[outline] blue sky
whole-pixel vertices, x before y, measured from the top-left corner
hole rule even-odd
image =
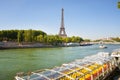
[[[58,34],[60,26],[61,20],[61,8],[64,8],[64,20],[66,32],[68,36],[79,36],[83,38],[97,39],[107,37],[120,37],[120,9],[117,8],[117,4],[118,0],[0,0],[0,30],[13,29],[30,29],[41,30],[49,34]]]

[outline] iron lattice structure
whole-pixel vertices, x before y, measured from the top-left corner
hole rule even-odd
[[[64,22],[64,9],[62,7],[62,11],[61,22],[61,28],[60,26],[59,36],[63,37],[67,37],[67,35],[65,31]]]

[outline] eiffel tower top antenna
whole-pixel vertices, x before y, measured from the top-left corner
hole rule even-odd
[[[62,11],[61,20],[61,28],[60,26],[59,36],[63,37],[67,37],[65,30],[64,23],[64,9],[62,7]]]

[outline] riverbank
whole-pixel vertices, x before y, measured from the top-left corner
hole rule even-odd
[[[28,42],[26,43],[26,42],[23,42],[23,43],[19,44],[17,42],[0,42],[0,50],[2,50],[2,49],[19,49],[19,48],[55,48],[55,47],[76,47],[76,46],[90,46],[95,44],[99,44],[99,42],[89,42],[89,43],[85,43],[83,42],[83,43],[80,43],[80,44],[78,43],[77,45],[75,43],[72,43],[71,45],[63,44],[61,45],[54,46],[54,45],[43,44],[44,43],[32,42],[32,43],[28,43]],[[104,42],[104,44],[120,44],[120,42]],[[69,43],[68,44],[69,44]],[[79,44],[79,45],[78,44]]]
[[[83,46],[89,46],[93,44],[86,43],[88,44],[84,43],[78,43],[77,45],[74,43],[72,43],[72,45],[63,44],[54,46],[55,45],[49,45],[41,43],[35,43],[37,42],[33,43],[28,43],[22,42],[24,43],[19,44],[16,42],[0,42],[0,49],[12,49],[25,48],[49,48],[62,47],[70,47]]]
[[[19,44],[16,42],[1,42],[0,45],[0,49],[9,49],[22,48],[44,48],[55,47],[51,45],[48,45],[40,43],[23,43]]]
[[[102,42],[105,44],[120,44],[120,42]],[[100,42],[89,42],[92,44],[100,44]]]

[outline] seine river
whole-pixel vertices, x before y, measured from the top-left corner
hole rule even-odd
[[[103,53],[103,51],[107,52],[111,52],[113,49],[120,48],[120,45],[114,45],[110,44],[106,46],[109,48],[103,49],[99,49],[99,45],[86,46],[72,47],[68,47],[52,48],[38,48],[22,49],[14,49],[0,50],[0,80],[13,80],[15,75],[16,75],[17,72],[25,72],[38,70],[40,69],[53,68],[53,67],[62,65],[64,63],[68,63],[75,60],[75,59],[79,59],[84,57],[87,56],[95,54],[102,51]]]

